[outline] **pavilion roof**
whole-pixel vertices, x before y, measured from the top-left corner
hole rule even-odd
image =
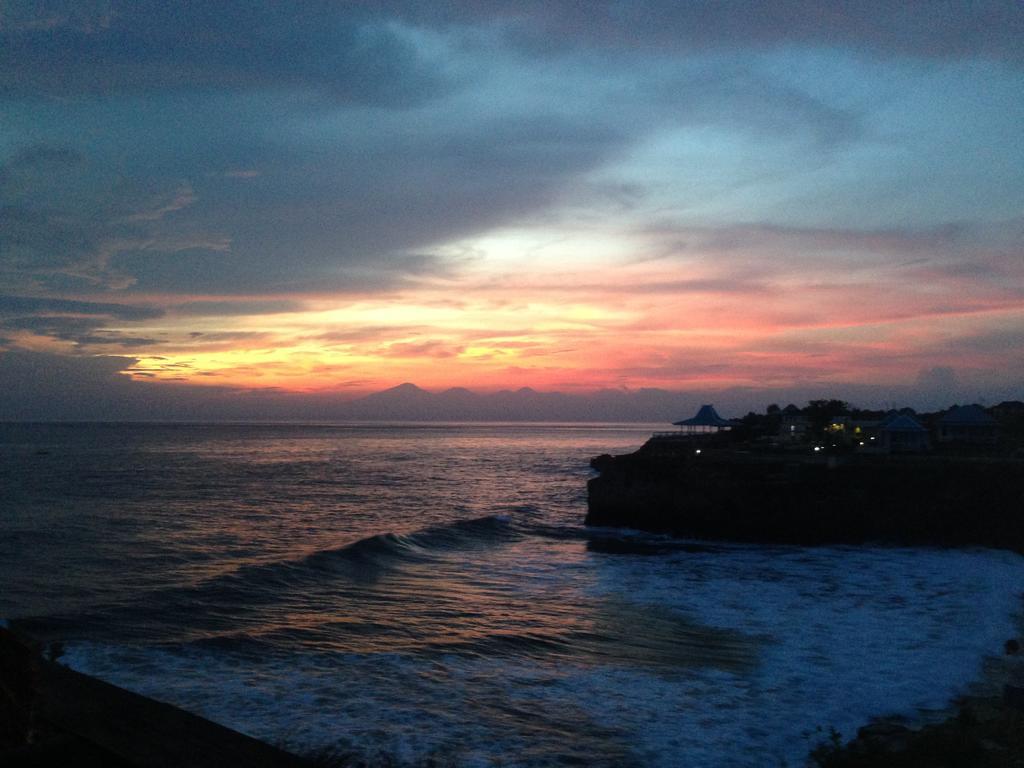
[[[947,425],[982,426],[992,425],[996,423],[995,419],[991,416],[978,405],[972,404],[973,405],[955,406],[945,413],[941,418],[941,423]]]
[[[721,418],[715,410],[713,405],[702,405],[695,416],[678,422],[674,422],[674,425],[681,426],[712,426],[723,427],[732,426],[732,422]]]
[[[886,422],[883,427],[883,431],[888,432],[927,432],[927,429],[920,424],[916,419],[904,414],[901,414]]]

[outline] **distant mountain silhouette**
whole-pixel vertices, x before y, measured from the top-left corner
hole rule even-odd
[[[366,419],[391,419],[402,420],[423,418],[414,414],[430,412],[436,396],[412,383],[406,382],[391,388],[374,393],[342,405],[341,409],[353,412],[351,418]]]
[[[31,421],[294,421],[327,422],[352,420],[379,421],[545,421],[568,422],[654,422],[666,425],[692,415],[701,404],[712,403],[724,418],[740,417],[749,410],[763,411],[768,403],[806,402],[815,399],[841,397],[860,407],[887,407],[894,402],[925,408],[946,407],[952,398],[949,391],[924,391],[918,386],[812,383],[799,387],[761,388],[745,387],[705,390],[673,391],[655,388],[608,389],[584,393],[542,392],[529,387],[483,393],[456,386],[434,394],[410,382],[357,398],[343,391],[291,392],[275,388],[247,390],[221,386],[134,381],[122,373],[135,359],[115,356],[78,357],[21,350],[0,351],[0,420]],[[1024,400],[1024,392],[1018,387],[1003,391],[955,394],[961,402]]]
[[[434,394],[409,382],[333,407],[333,417],[362,420],[531,421],[602,421],[667,420],[684,411],[681,395],[660,390],[640,390],[633,392],[609,390],[583,395],[554,392],[540,392],[529,387],[486,393],[477,393],[463,387],[455,387]]]

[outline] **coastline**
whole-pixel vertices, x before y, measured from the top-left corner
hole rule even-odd
[[[589,480],[586,525],[630,528],[688,538],[763,544],[821,545],[874,543],[899,546],[980,547],[1024,552],[1024,528],[1013,513],[1024,496],[1024,460],[1009,457],[808,455],[754,451],[706,441],[652,439],[634,453],[615,456],[605,454],[590,460],[598,475]]]
[[[699,540],[754,544],[919,546],[939,548],[984,547],[1024,554],[1024,532],[1013,513],[1024,494],[1024,464],[1019,457],[946,455],[875,456],[846,454],[810,456],[754,450],[713,438],[679,439],[654,437],[635,452],[619,456],[603,455],[590,460],[597,475],[589,480],[586,525],[623,527]],[[827,768],[872,768],[908,766],[950,766],[1007,768],[1024,765],[1024,654],[1017,639],[1007,639],[1005,654],[985,657],[980,677],[944,708],[909,718],[881,713],[859,728],[855,737],[845,741],[837,731],[819,731],[819,743],[808,753],[807,764]],[[1015,618],[1017,637],[1024,636],[1024,605],[1019,605]]]
[[[155,676],[153,668],[147,671],[145,665],[138,669],[133,681],[131,676],[118,676],[117,672],[79,664],[78,644],[74,643],[68,657],[74,667],[94,674],[103,679],[109,679],[127,687],[161,698],[166,697],[179,703],[186,708],[190,708],[242,730],[259,735],[273,743],[318,743],[315,739],[299,740],[283,740],[288,737],[287,731],[258,728],[251,725],[249,698],[244,689],[234,703],[233,712],[240,713],[240,718],[223,717],[224,709],[218,706],[226,691],[225,687],[211,684],[207,686],[209,697],[183,696],[171,697],[165,684],[173,685],[174,677],[189,673],[189,664],[192,669],[200,669],[204,676],[208,668],[201,664],[192,664],[194,659],[184,658],[180,667],[172,667],[170,672]],[[929,665],[941,666],[941,662],[936,663],[936,653],[926,650],[927,642],[915,653],[915,658],[907,657],[907,663],[913,665],[915,671],[914,678],[923,681],[918,689],[927,692],[930,687],[934,695],[926,697],[926,707],[933,708],[924,712],[925,718],[929,720],[945,707],[953,694],[963,690],[965,681],[978,674],[980,659],[987,653],[995,652],[1007,637],[1016,634],[1013,629],[1012,616],[1017,606],[1015,595],[1004,589],[1004,595],[998,604],[1007,608],[999,613],[1002,617],[994,637],[989,633],[984,633],[984,642],[966,636],[967,631],[973,633],[970,623],[962,624],[963,629],[954,634],[964,638],[964,648],[971,647],[970,653],[961,654],[967,659],[967,664],[956,666],[960,671],[957,676],[961,683],[953,687],[944,684],[939,686],[927,672],[920,674]],[[875,700],[881,705],[864,708],[858,706],[854,716],[845,721],[834,717],[832,712],[817,719],[801,719],[797,721],[803,725],[813,725],[819,722],[827,728],[828,722],[835,722],[845,735],[852,736],[860,725],[869,722],[869,715],[885,714],[890,704],[890,698],[884,693]],[[602,561],[600,569],[607,583],[616,585],[625,583],[620,577],[629,577],[634,570],[639,570],[648,575],[652,566],[658,569],[670,569],[658,564],[661,558],[646,558],[647,565],[637,569],[625,567],[624,562],[632,562],[632,558],[594,558]],[[882,681],[891,680],[894,689],[909,679],[910,674],[902,678],[898,676],[899,668],[886,663],[885,655],[880,655],[880,645],[873,645],[870,652],[862,655],[862,662],[856,669],[870,674],[871,659],[874,658],[874,670],[885,670],[880,677],[876,672],[871,676]],[[801,765],[811,743],[798,732],[793,732],[796,754],[788,752],[784,755],[791,765]],[[754,728],[764,731],[764,724],[768,719],[765,712],[758,714],[758,709],[766,705],[771,706],[771,699],[765,697],[759,701],[760,707],[751,708],[747,722]],[[302,714],[303,722],[311,724],[311,728],[316,735],[328,732],[318,720],[316,710],[312,709]],[[111,643],[132,642],[129,638],[121,634],[122,628],[114,624],[114,629],[105,633]],[[500,552],[488,549],[486,555],[478,558],[476,562],[488,564],[497,562],[505,552],[505,548]],[[530,538],[519,550],[508,548],[516,553],[513,556],[519,563],[521,555],[537,549],[535,539]],[[379,755],[399,755],[413,764],[417,764],[411,754],[394,752],[382,753],[364,751],[360,754],[371,755],[374,760]],[[849,638],[851,643],[863,647],[862,638],[849,632],[835,634],[835,638],[840,641]],[[830,679],[826,670],[818,670],[811,677],[817,676],[822,688],[830,686]],[[641,706],[646,705],[645,697],[648,701],[657,699],[648,695],[646,689],[641,688],[634,700]],[[371,686],[372,682],[357,670],[350,677],[355,679],[357,685]],[[379,712],[374,712],[371,728],[376,722],[390,728],[390,720],[386,717],[381,717]],[[835,642],[828,647],[838,648],[837,655],[850,655],[845,642]],[[667,764],[671,765],[672,755],[686,755],[691,753],[683,752],[672,752],[672,745],[664,752],[658,754],[666,755]],[[845,684],[834,687],[836,698],[849,698]],[[675,719],[669,726],[684,727],[689,731],[697,730],[689,725],[689,721]],[[792,685],[780,686],[777,691],[784,697],[796,688]],[[509,762],[516,762],[519,758],[514,750],[506,750],[504,754]],[[549,564],[555,567],[564,566],[565,558],[548,558]],[[325,550],[333,562],[347,557],[346,553],[341,553],[341,558],[330,550]],[[775,737],[780,731],[778,727],[766,729],[770,732],[761,738]],[[474,743],[471,738],[466,738],[464,733],[458,736],[458,744]],[[928,633],[920,631],[911,632],[911,638],[925,638]],[[726,712],[722,719],[726,722],[739,720]],[[806,707],[801,711],[806,711],[816,706],[815,700],[811,696],[804,699],[812,702],[810,707]],[[1007,585],[1019,583],[1019,579],[1015,577],[1012,581],[1002,579],[1002,584]],[[158,642],[167,637],[165,629],[155,636]],[[844,678],[845,682],[857,684],[852,673]],[[307,574],[314,580],[322,577],[322,573],[312,572]],[[142,682],[145,675],[151,684],[136,686],[135,682]],[[913,708],[909,707],[904,710],[915,721]],[[709,599],[714,599],[718,593],[714,590],[709,590]],[[579,495],[573,511],[579,515]],[[760,550],[760,547],[741,548],[742,551]],[[442,696],[449,690],[442,685],[439,689]],[[793,622],[794,627],[807,626],[802,622]],[[1010,553],[1002,553],[1002,558],[1010,559]],[[422,756],[430,754],[421,750],[416,755]],[[407,573],[409,569],[401,565],[401,571]],[[336,741],[325,739],[322,743],[333,743]],[[879,585],[876,580],[866,586]],[[474,539],[472,543],[474,547],[480,543]],[[579,549],[579,544],[572,544],[572,548]],[[951,717],[955,713],[949,712],[945,717]],[[64,632],[58,625],[57,633]],[[460,548],[459,557],[465,557]],[[59,635],[41,635],[52,638]],[[346,699],[338,697],[335,701],[343,701]],[[727,562],[726,557],[716,559]],[[758,761],[752,760],[750,764],[756,765]],[[633,744],[637,743],[638,739],[633,737]],[[284,733],[284,738],[279,737],[279,733]],[[70,633],[68,637],[79,637]],[[202,680],[198,683],[202,690]],[[351,761],[355,764],[356,755]],[[572,530],[580,531],[578,526]],[[719,751],[720,756],[727,753]],[[572,480],[579,482],[576,476]],[[386,715],[389,710],[382,710]],[[302,750],[299,745],[295,750]],[[631,735],[639,732],[634,730]],[[814,604],[814,599],[808,603]],[[211,676],[211,683],[215,679]],[[814,694],[813,688],[809,691]],[[323,710],[328,708],[316,708]]]

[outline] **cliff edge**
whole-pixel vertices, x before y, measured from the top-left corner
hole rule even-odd
[[[881,543],[890,545],[973,546],[1004,548],[1024,553],[1024,462],[1018,458],[878,455],[814,456],[750,452],[708,441],[663,441],[653,438],[638,451],[624,456],[597,456],[590,464],[599,474],[588,482],[587,525],[625,527],[700,539],[808,545]]]

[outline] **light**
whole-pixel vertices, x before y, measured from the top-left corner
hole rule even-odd
[[[863,446],[866,444],[862,441],[860,441],[859,444],[859,446]]]
[[[821,448],[820,446],[814,446],[814,449],[813,447],[814,452],[818,452],[822,449]]]
[[[695,454],[701,454],[701,448],[700,450],[699,448],[695,450]]]

